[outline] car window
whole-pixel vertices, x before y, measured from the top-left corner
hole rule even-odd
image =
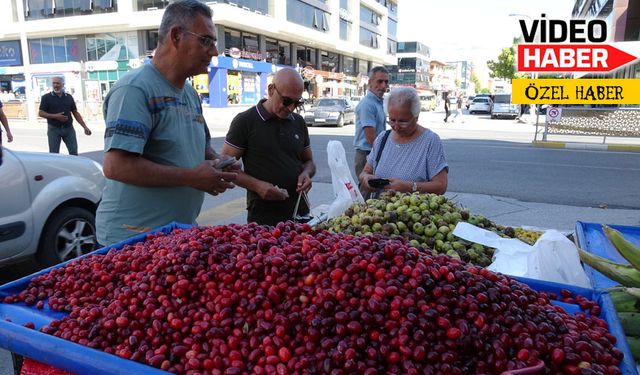
[[[338,100],[334,99],[322,99],[318,102],[318,106],[336,106],[341,104],[342,103]]]
[[[511,95],[496,95],[494,99],[494,103],[506,104],[510,104],[511,102]]]
[[[472,101],[475,103],[487,103],[488,101],[488,99],[486,98],[477,98]]]

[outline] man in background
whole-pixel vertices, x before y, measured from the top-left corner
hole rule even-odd
[[[91,131],[78,111],[74,100],[71,94],[65,92],[64,88],[65,84],[64,77],[60,76],[52,77],[52,91],[42,96],[41,99],[38,115],[47,119],[48,128],[47,132],[49,148],[49,153],[59,153],[61,140],[64,142],[70,155],[78,155],[78,148],[76,134],[73,125],[72,114],[84,130],[85,135],[92,135]]]
[[[355,152],[355,158],[354,162],[355,166],[356,178],[361,174],[366,163],[366,159],[372,148],[376,136],[385,130],[385,122],[386,118],[383,103],[383,96],[387,92],[389,85],[389,72],[384,66],[376,66],[369,71],[368,90],[366,94],[356,107],[355,114],[356,115],[354,144]],[[360,190],[366,200],[370,192],[369,191],[361,187]]]

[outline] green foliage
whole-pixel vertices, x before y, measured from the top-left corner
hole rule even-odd
[[[471,82],[475,85],[475,88],[476,92],[480,92],[482,90],[482,86],[480,82],[480,81],[475,73],[472,73],[470,78]]]
[[[503,48],[499,56],[498,57],[497,61],[491,60],[487,62],[487,65],[490,70],[490,77],[494,78],[513,79],[516,75],[515,50],[513,46],[511,47]]]
[[[486,94],[490,94],[491,93],[490,89],[485,87],[486,88],[482,88],[480,91],[480,93]]]

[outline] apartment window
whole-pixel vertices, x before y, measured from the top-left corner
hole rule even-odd
[[[397,42],[393,40],[389,39],[387,39],[387,54],[394,55],[397,53]]]
[[[336,53],[324,51],[322,51],[321,54],[321,69],[325,71],[336,72],[338,67],[338,63],[339,55]]]
[[[290,43],[275,40],[275,39],[266,38],[266,56],[265,61],[270,63],[282,65],[290,65]]]
[[[393,20],[389,18],[388,21],[388,35],[391,37],[397,37],[397,21]]]
[[[32,39],[28,41],[30,60],[32,64],[60,63],[65,62],[80,61],[78,39],[74,37],[58,37],[56,38],[48,38]]]
[[[166,8],[169,4],[169,0],[137,0],[137,10],[140,11],[162,9]]]
[[[358,74],[367,75],[368,75],[368,61],[364,60],[359,60],[358,67]]]
[[[329,13],[328,13],[321,9],[308,4],[300,0],[287,0],[287,20],[294,23],[323,32],[329,31]]]
[[[268,14],[268,0],[224,0],[225,3],[229,3],[245,9],[251,11],[256,12],[262,14]]]
[[[315,49],[309,48],[302,46],[297,46],[296,53],[297,60],[297,64],[302,67],[311,66],[315,68],[316,62]]]
[[[225,29],[225,47],[227,50],[233,48],[242,49],[242,43],[241,32],[235,30]],[[226,54],[229,51],[225,51]]]
[[[279,62],[277,63],[284,65],[291,65],[290,57],[291,55],[291,44],[287,42],[281,41],[278,42],[279,52]]]
[[[371,48],[378,49],[379,47],[380,34],[371,31],[363,27],[360,27],[360,36],[359,40],[360,44]]]
[[[124,33],[111,33],[88,35],[86,38],[87,61],[120,61],[132,59],[139,57],[138,48],[138,38],[136,32],[128,32]]]
[[[369,8],[365,6],[361,5],[360,10],[360,21],[363,23],[375,26],[377,27],[380,24],[381,20],[381,16],[377,13]]]
[[[49,18],[74,16],[87,14],[104,13],[113,12],[117,11],[117,0],[22,0],[25,12],[25,20],[31,20]]]
[[[355,59],[351,57],[345,56],[343,62],[343,72],[347,75],[352,75],[352,76],[356,75],[355,63]]]
[[[349,40],[349,34],[350,36],[352,26],[350,22],[349,22],[342,19],[340,21],[340,34],[339,36],[341,40],[345,40],[345,41]]]
[[[390,15],[394,15],[397,16],[398,12],[397,8],[397,4],[395,2],[389,1],[387,7]]]
[[[340,0],[340,8],[347,10],[349,9],[348,4],[349,4],[349,0]]]
[[[256,34],[244,33],[243,31],[242,36],[242,46],[245,51],[252,52],[259,52],[258,39],[258,38]]]

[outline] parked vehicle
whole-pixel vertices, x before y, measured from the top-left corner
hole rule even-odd
[[[49,266],[78,256],[93,250],[96,244],[95,229],[95,212],[102,195],[105,182],[101,166],[93,160],[83,157],[44,153],[16,152],[3,148],[3,161],[0,167],[0,265],[10,264],[34,256],[42,266]]]
[[[468,96],[465,102],[466,109],[468,110],[475,97],[476,96],[471,95],[469,96]]]
[[[452,95],[448,97],[448,101],[449,101],[450,108],[455,108],[455,107],[457,103],[457,97],[456,97]]]
[[[432,94],[430,95],[420,95],[421,106],[421,110],[426,111],[433,111],[437,107],[437,103],[436,96]]]
[[[511,94],[495,94],[493,104],[491,112],[491,118],[506,117],[515,119],[520,113],[520,105],[511,103]]]
[[[479,112],[490,113],[491,113],[492,103],[491,99],[487,97],[475,97],[469,108],[469,110],[470,114],[474,114]]]
[[[333,125],[340,127],[347,123],[355,123],[355,116],[354,107],[351,102],[351,101],[346,98],[320,98],[311,109],[305,112],[304,116],[306,124],[310,126]]]

